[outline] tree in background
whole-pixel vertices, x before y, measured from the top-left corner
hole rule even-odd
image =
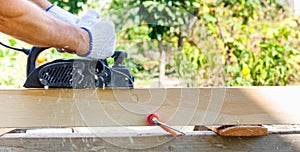
[[[174,43],[178,51],[173,54],[174,68],[180,77],[185,79],[188,86],[201,86],[224,85],[234,86],[239,85],[285,85],[299,83],[299,64],[299,43],[299,21],[298,17],[292,15],[288,8],[285,7],[283,1],[273,0],[235,0],[215,1],[211,0],[195,1],[184,0],[182,1],[172,1],[162,0],[150,1],[134,0],[127,2],[114,0],[111,5],[111,11],[122,16],[117,17],[121,26],[129,31],[136,29],[136,26],[129,30],[124,22],[130,20],[141,25],[146,24],[148,28],[148,36],[152,39],[158,41],[158,46],[161,56],[160,62],[163,63],[165,50],[161,46],[167,42]],[[127,39],[134,37],[135,32],[127,32]],[[161,76],[164,68],[162,63],[159,71]],[[173,42],[175,38],[178,42]]]
[[[159,83],[164,81],[166,65],[166,51],[164,45],[167,43],[172,43],[172,37],[177,37],[177,44],[174,44],[177,50],[181,50],[183,43],[184,38],[187,34],[192,23],[200,8],[196,7],[201,5],[195,0],[188,0],[184,1],[180,0],[158,0],[154,1],[144,0],[131,0],[126,2],[119,0],[113,0],[111,4],[111,12],[117,16],[115,22],[120,25],[126,25],[126,22],[132,22],[139,26],[147,27],[147,34],[149,39],[157,41],[157,45],[160,56],[159,69]],[[130,35],[135,33],[131,32],[135,30],[136,26],[134,26],[126,29],[127,38],[131,40],[132,36]]]

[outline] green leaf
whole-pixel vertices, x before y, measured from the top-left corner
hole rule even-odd
[[[197,8],[200,8],[201,5],[200,2],[193,2],[193,6]]]
[[[16,40],[14,39],[9,39],[10,46],[15,46],[16,42]]]
[[[214,17],[209,14],[205,14],[204,17],[205,20],[209,22],[216,23],[216,21],[217,21],[215,17]]]
[[[158,7],[158,11],[162,12],[164,10],[165,6],[165,4],[159,4]]]
[[[142,3],[145,7],[153,6],[157,5],[157,3],[153,1],[146,1]]]

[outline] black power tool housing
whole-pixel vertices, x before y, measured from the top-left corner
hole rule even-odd
[[[43,88],[47,87],[52,88],[111,88],[133,88],[134,86],[133,82],[134,78],[131,74],[128,68],[122,65],[123,61],[127,57],[127,53],[120,51],[116,51],[112,57],[114,60],[114,65],[110,67],[107,62],[107,60],[75,59],[59,59],[42,65],[36,68],[36,60],[39,54],[48,48],[33,47],[28,51],[27,68],[27,79],[23,87],[30,88]]]

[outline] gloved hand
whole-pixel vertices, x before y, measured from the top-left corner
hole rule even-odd
[[[88,10],[86,14],[83,16],[81,20],[76,16],[55,5],[52,5],[46,9],[47,13],[54,17],[55,17],[67,23],[69,23],[81,28],[85,30],[89,33],[90,40],[90,44],[89,53],[88,53],[84,55],[79,55],[82,56],[89,57],[95,59],[104,59],[108,57],[112,56],[115,50],[115,42],[116,37],[114,28],[114,24],[110,21],[99,21],[100,14],[97,11],[93,10]],[[60,50],[58,49],[59,52],[70,52],[66,50]]]
[[[99,15],[96,10],[88,10],[87,12],[82,18],[77,25],[83,29],[88,32],[90,39],[90,48],[88,53],[84,55],[83,56],[95,59],[104,59],[112,56],[115,50],[115,45],[116,37],[114,25],[111,21],[99,20],[98,21]]]
[[[65,10],[53,4],[47,8],[46,11],[46,12],[52,16],[65,22],[73,25],[77,25],[80,19],[76,16]]]

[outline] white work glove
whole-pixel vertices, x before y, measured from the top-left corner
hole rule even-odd
[[[65,10],[53,4],[47,8],[46,11],[48,14],[58,19],[60,19],[60,20],[73,25],[77,25],[80,19],[76,16]]]
[[[85,30],[89,33],[90,41],[90,46],[89,53],[88,53],[84,55],[83,56],[95,59],[104,59],[112,56],[115,50],[116,35],[115,32],[114,24],[110,21],[102,20],[98,20],[99,16],[98,12],[94,10],[88,10],[87,12],[82,18],[77,25],[78,26]]]

